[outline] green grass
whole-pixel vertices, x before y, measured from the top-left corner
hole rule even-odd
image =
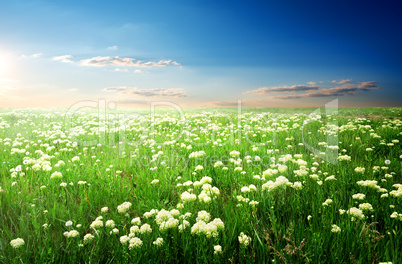
[[[65,117],[65,110],[0,109],[0,262],[5,263],[318,263],[376,263],[383,262],[402,263],[402,188],[394,184],[402,184],[402,120],[402,108],[340,108],[337,115],[325,116],[325,109],[321,109],[322,116],[309,115],[315,108],[245,108],[239,117],[236,109],[184,109],[184,117],[171,110],[159,110],[153,119],[146,110],[124,110],[107,114],[107,120],[99,125],[99,118],[95,113],[83,112],[70,119]],[[363,210],[364,219],[352,218],[348,210],[368,202],[374,210]],[[140,217],[141,225],[149,224],[153,232],[135,233],[131,219]],[[129,234],[142,240],[142,246],[136,247],[121,243],[120,238]],[[210,219],[201,224],[196,218],[202,210],[210,214]],[[125,202],[131,202],[131,208],[120,214],[117,207]],[[15,249],[9,242],[21,237],[25,244]],[[183,192],[197,195],[194,201],[182,201]],[[241,244],[239,238],[241,231],[251,239],[248,244]],[[377,185],[363,187],[358,181],[377,180]],[[111,233],[113,228],[106,226],[106,220],[112,220],[119,233]],[[91,228],[91,224],[100,216],[103,227]],[[77,237],[67,237],[62,234],[74,230],[79,231]],[[223,229],[210,222],[218,218],[225,224]],[[366,195],[363,200],[352,199],[357,192]],[[164,211],[167,215],[165,221],[155,221]],[[160,215],[143,216],[155,208]],[[193,159],[189,155],[199,151],[206,152]],[[159,246],[152,244],[158,238],[163,238],[163,244]],[[61,172],[62,178],[50,178],[54,172]],[[92,234],[95,238],[84,242],[85,234]],[[213,252],[216,245],[221,245],[222,252]],[[340,228],[340,232],[332,232],[334,224]],[[341,160],[337,157],[346,155],[351,160]],[[354,171],[358,167],[365,168],[363,173]],[[108,212],[100,212],[103,207],[108,207]],[[329,198],[333,203],[322,205]],[[336,180],[324,180],[333,175]],[[66,226],[67,221],[72,221],[72,226]],[[200,224],[199,234],[194,230]],[[150,183],[157,178],[159,183]]]

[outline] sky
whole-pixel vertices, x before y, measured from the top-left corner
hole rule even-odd
[[[337,1],[274,1],[252,0],[248,1],[136,0],[95,1],[91,0],[48,1],[42,0],[10,0],[0,2],[0,107],[66,107],[104,100],[118,107],[148,107],[153,102],[167,102],[182,107],[226,107],[237,106],[239,102],[245,107],[319,107],[337,99],[341,107],[365,107],[402,106],[402,26],[401,5],[396,1],[385,2]]]

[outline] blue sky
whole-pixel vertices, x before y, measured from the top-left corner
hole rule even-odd
[[[158,0],[137,1],[1,1],[0,6],[0,107],[68,107],[82,100],[97,100],[101,98],[116,102],[119,107],[146,107],[152,101],[169,101],[183,107],[200,106],[233,106],[241,99],[244,106],[270,107],[297,106],[319,106],[338,98],[340,106],[402,106],[402,35],[400,29],[402,21],[396,1],[385,3],[334,1],[169,1]]]

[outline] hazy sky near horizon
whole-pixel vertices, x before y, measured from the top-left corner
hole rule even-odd
[[[84,100],[96,101],[102,98],[117,103],[118,107],[146,107],[153,101],[168,101],[183,107],[200,106],[235,106],[240,99],[243,105],[260,107],[321,106],[337,98],[341,106],[402,106],[402,63],[401,4],[397,1],[381,2],[339,1],[237,1],[193,1],[189,0],[107,1],[75,1],[13,0],[0,2],[0,107],[68,107]]]

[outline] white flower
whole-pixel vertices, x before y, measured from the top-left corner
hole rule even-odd
[[[251,242],[251,237],[250,237],[246,235],[245,235],[242,231],[238,237],[238,240],[241,245],[245,247],[248,246]]]
[[[338,226],[334,224],[332,226],[331,232],[336,233],[337,233],[341,232],[341,228]]]
[[[129,243],[130,239],[129,237],[125,235],[125,236],[120,237],[120,240],[121,244],[127,244],[128,241]]]
[[[135,217],[137,218],[134,218],[131,220],[131,224],[134,225],[140,225],[141,223],[140,217]]]
[[[90,226],[92,229],[95,229],[103,227],[103,221],[101,220],[97,220],[97,219],[93,221]]]
[[[326,206],[330,205],[329,204],[333,203],[333,200],[332,199],[328,199],[321,205]]]
[[[365,172],[365,168],[363,167],[356,167],[355,170],[355,172],[359,173],[363,173],[362,174]]]
[[[371,204],[369,203],[363,203],[359,205],[359,209],[363,211],[365,210],[366,211],[373,211],[373,208]]]
[[[62,187],[66,187],[67,185],[67,183],[63,182],[59,185]]]
[[[102,209],[101,207],[101,212],[104,213],[108,212],[108,207],[103,207]]]
[[[154,245],[158,247],[162,246],[164,242],[163,238],[159,237],[153,242]]]
[[[191,202],[196,200],[197,198],[198,197],[194,194],[190,194],[190,193],[186,191],[182,193],[181,196],[180,195],[182,201],[185,202]]]
[[[196,219],[197,222],[201,221],[208,222],[209,222],[210,218],[211,215],[207,212],[204,210],[198,212],[198,217]]]
[[[107,220],[105,224],[106,227],[111,228],[113,229],[115,226],[115,222],[112,220]]]
[[[70,220],[66,222],[65,225],[67,227],[74,225],[72,224],[74,223]]]
[[[122,214],[127,212],[130,208],[133,205],[129,202],[124,202],[124,203],[120,205],[117,207],[118,211],[118,212]]]
[[[94,236],[93,235],[88,233],[88,234],[85,235],[83,240],[84,244],[88,243],[94,239]]]
[[[70,230],[72,231],[66,232],[65,231],[64,236],[68,237],[66,238],[77,237],[79,234],[79,232],[75,230]]]
[[[353,200],[354,199],[361,200],[365,199],[365,194],[359,193],[357,194],[352,195]]]
[[[222,247],[220,245],[216,245],[215,247],[214,245],[214,254],[216,255],[217,254],[221,254],[222,252]]]
[[[56,172],[52,173],[50,177],[51,179],[62,178],[62,176],[61,172],[54,171]]]
[[[205,168],[201,165],[197,165],[195,168],[195,171],[203,170]]]
[[[25,244],[24,240],[21,238],[17,238],[15,239],[10,241],[10,245],[15,249],[19,248]]]
[[[145,224],[141,226],[140,231],[141,234],[152,233],[152,229],[150,225],[149,224]]]
[[[365,214],[364,216],[363,211],[355,207],[350,208],[347,212],[347,214],[353,217],[354,218],[360,219],[364,219],[365,218]]]
[[[158,179],[154,179],[151,183],[152,185],[157,184],[160,182]]]
[[[388,165],[392,162],[389,160],[385,160],[385,164]]]
[[[136,248],[140,248],[143,244],[142,240],[140,238],[136,237],[135,237],[131,239],[130,238],[129,244],[129,248],[130,250],[134,248],[134,249]]]

